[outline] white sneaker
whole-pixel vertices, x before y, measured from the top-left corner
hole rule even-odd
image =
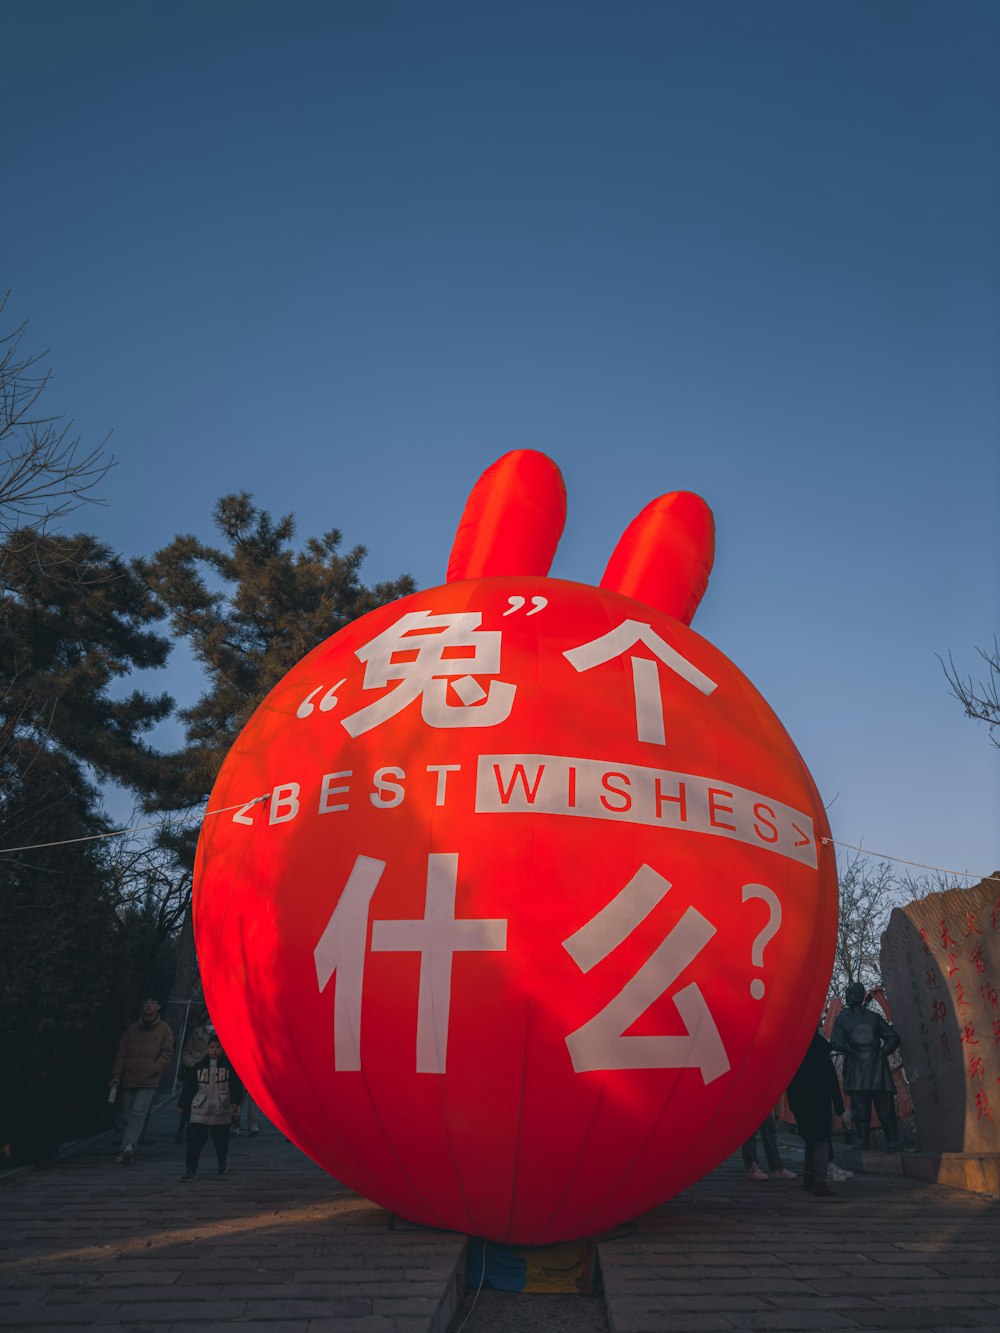
[[[853,1176],[853,1172],[841,1167],[834,1162],[829,1164],[827,1173],[828,1179],[840,1182],[847,1180]]]

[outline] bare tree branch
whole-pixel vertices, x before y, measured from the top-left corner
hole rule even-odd
[[[889,862],[876,860],[864,852],[855,852],[850,856],[839,875],[840,906],[836,954],[830,985],[830,995],[843,995],[848,984],[858,981],[870,990],[881,982],[880,949],[882,936],[893,908],[935,892],[963,886],[961,880],[943,873],[915,875],[910,872],[898,877]]]
[[[993,744],[1000,748],[1000,716],[1000,642],[994,638],[992,651],[976,648],[988,669],[988,676],[977,683],[970,677],[964,677],[959,674],[950,652],[946,663],[939,655],[940,661],[953,695],[962,706],[968,718],[978,721],[985,722],[990,729],[990,738]]]
[[[44,415],[39,405],[51,378],[51,372],[41,368],[45,353],[31,356],[21,346],[27,326],[26,321],[0,339],[0,532],[6,532],[23,525],[44,525],[65,516],[85,501],[97,500],[93,492],[114,465],[114,458],[105,456],[107,437],[89,451],[81,449],[79,437],[70,435],[70,424],[60,425],[62,418]],[[0,299],[0,316],[9,298],[9,292]]]

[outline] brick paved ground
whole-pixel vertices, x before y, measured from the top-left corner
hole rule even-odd
[[[88,1327],[161,1333],[214,1329],[227,1323],[280,1333],[442,1333],[456,1305],[466,1238],[448,1233],[391,1230],[389,1214],[340,1187],[268,1125],[259,1136],[233,1139],[230,1177],[218,1179],[211,1145],[205,1148],[198,1181],[182,1184],[183,1148],[169,1140],[176,1124],[169,1108],[153,1118],[153,1139],[127,1168],[116,1164],[110,1146],[84,1152],[0,1187],[0,1325],[5,1329],[58,1330]]]
[[[800,1181],[748,1183],[737,1155],[685,1194],[639,1220],[632,1234],[599,1247],[611,1333],[699,1333],[717,1330],[915,1330],[1000,1329],[1000,1200],[915,1182],[900,1175],[861,1174],[837,1187],[837,1198],[823,1201],[805,1193]],[[801,1161],[786,1153],[791,1168],[801,1171]]]
[[[388,1214],[339,1187],[272,1129],[233,1141],[231,1177],[217,1180],[209,1146],[198,1182],[181,1185],[182,1150],[167,1137],[174,1126],[168,1111],[153,1124],[156,1138],[128,1168],[115,1165],[108,1146],[90,1150],[0,1187],[0,1327],[52,1331],[98,1327],[143,1333],[191,1332],[232,1324],[268,1333],[443,1333],[456,1304],[465,1237],[428,1231],[391,1229]],[[695,1333],[700,1330],[930,1330],[1000,1329],[1000,1201],[915,1182],[899,1175],[856,1175],[831,1202],[807,1196],[798,1182],[747,1183],[737,1155],[689,1191],[599,1245],[611,1333]],[[605,1326],[605,1306],[597,1299],[483,1292],[463,1333],[595,1333]],[[470,1292],[452,1329],[471,1309]]]

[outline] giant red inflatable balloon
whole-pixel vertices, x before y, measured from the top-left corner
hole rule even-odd
[[[495,464],[472,493],[453,553],[448,584],[378,608],[317,646],[266,698],[237,740],[218,777],[200,841],[195,894],[196,939],[208,1003],[231,1057],[268,1115],[311,1157],[352,1188],[413,1220],[525,1245],[595,1234],[666,1199],[710,1170],[758,1125],[782,1092],[815,1026],[830,971],[836,922],[836,875],[823,808],[807,769],[777,717],[737,667],[686,625],[706,584],[714,547],[710,512],[696,496],[680,494],[653,503],[628,529],[599,588],[544,577],[562,527],[565,500],[558,469],[540,454],[516,453]]]

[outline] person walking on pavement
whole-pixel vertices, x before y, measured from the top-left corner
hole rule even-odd
[[[747,1178],[753,1181],[763,1181],[769,1179],[790,1180],[795,1178],[795,1174],[785,1168],[778,1147],[776,1127],[773,1114],[769,1114],[759,1128],[742,1146],[742,1155]],[[758,1133],[762,1144],[768,1166],[768,1173],[764,1172],[757,1161],[756,1142]]]
[[[178,1114],[190,1111],[186,1165],[182,1181],[196,1180],[201,1153],[210,1135],[216,1152],[218,1176],[228,1175],[228,1149],[231,1123],[238,1118],[243,1092],[242,1085],[222,1047],[219,1037],[214,1035],[209,1039],[206,1056],[187,1074],[177,1107]]]
[[[178,1078],[182,1083],[190,1071],[203,1059],[207,1052],[209,1041],[215,1030],[207,1010],[203,1010],[199,1016],[197,1025],[192,1028],[185,1039],[180,1058],[180,1067],[178,1071]],[[182,1119],[174,1138],[174,1142],[185,1142],[189,1120],[189,1110],[182,1112]]]
[[[866,1150],[869,1146],[871,1109],[874,1102],[885,1136],[886,1151],[894,1152],[900,1148],[895,1102],[895,1088],[887,1056],[899,1048],[900,1039],[894,1028],[875,1012],[867,1008],[868,997],[862,984],[855,982],[848,986],[845,993],[846,1008],[837,1015],[831,1035],[831,1046],[844,1055],[844,1089],[850,1097],[855,1127],[855,1140]]]
[[[168,1024],[160,1018],[160,1003],[150,996],[143,1003],[139,1020],[129,1025],[120,1037],[109,1086],[120,1091],[124,1126],[120,1152],[116,1160],[119,1164],[129,1164],[133,1159],[149,1114],[157,1087],[172,1058],[174,1045],[172,1032]]]
[[[818,1197],[830,1197],[834,1194],[828,1183],[828,1170],[833,1111],[840,1115],[848,1128],[850,1120],[845,1108],[836,1071],[833,1065],[830,1044],[818,1030],[814,1035],[799,1067],[792,1079],[787,1091],[789,1105],[805,1143],[804,1186]]]

